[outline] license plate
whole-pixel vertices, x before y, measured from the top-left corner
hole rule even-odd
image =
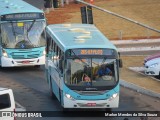
[[[31,62],[28,61],[22,61],[23,64],[27,64]]]
[[[96,103],[87,103],[87,106],[96,106]]]

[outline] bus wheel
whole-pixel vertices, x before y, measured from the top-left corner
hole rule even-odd
[[[63,108],[63,112],[65,112],[69,111],[69,108]]]
[[[56,98],[52,90],[52,83],[50,79],[50,95],[52,99],[55,99]],[[51,77],[50,78],[51,80]]]
[[[37,68],[40,68],[40,65],[36,65],[33,67]]]
[[[111,108],[105,108],[105,111],[110,113],[112,110]]]

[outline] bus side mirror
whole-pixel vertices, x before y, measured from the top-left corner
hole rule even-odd
[[[122,68],[123,66],[123,64],[122,59],[119,59],[119,67]]]

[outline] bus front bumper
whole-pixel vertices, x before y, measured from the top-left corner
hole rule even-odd
[[[45,63],[45,56],[42,56],[37,58],[31,59],[14,59],[5,57],[1,57],[1,66],[4,67],[9,67],[24,66],[29,66],[40,65],[44,65]]]
[[[99,100],[78,100],[68,99],[68,98],[64,96],[64,106],[62,107],[67,108],[118,108],[119,106],[119,94],[117,97],[113,99]]]

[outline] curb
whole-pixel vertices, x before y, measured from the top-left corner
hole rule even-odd
[[[153,43],[160,42],[160,39],[141,39],[137,40],[111,40],[112,43],[116,45],[127,44],[133,44],[146,43]]]
[[[130,67],[127,69],[129,69],[140,74],[144,76],[146,76],[148,75],[144,75],[146,74],[139,72],[145,68],[142,67]],[[148,76],[149,77],[152,79],[153,79],[160,82],[160,79],[158,79],[153,76]],[[139,69],[140,68],[140,70],[139,71],[135,69]]]
[[[131,47],[129,48],[117,48],[119,52],[129,52],[133,51],[131,52],[136,51],[150,51],[157,50],[155,51],[160,50],[160,47]]]
[[[124,87],[132,89],[140,93],[151,96],[151,97],[160,98],[160,93],[156,93],[156,92],[149,90],[145,88],[132,83],[124,81],[125,80],[120,80],[120,85]]]
[[[146,43],[155,43],[160,42],[160,39],[141,39],[139,40],[112,40],[111,42],[116,45],[133,44],[137,44]],[[156,51],[160,49],[160,46],[152,46],[146,47],[140,46],[142,47],[132,47],[126,48],[128,47],[124,47],[120,48],[122,47],[117,47],[117,50],[120,52],[128,52],[143,51],[152,51],[156,50]]]

